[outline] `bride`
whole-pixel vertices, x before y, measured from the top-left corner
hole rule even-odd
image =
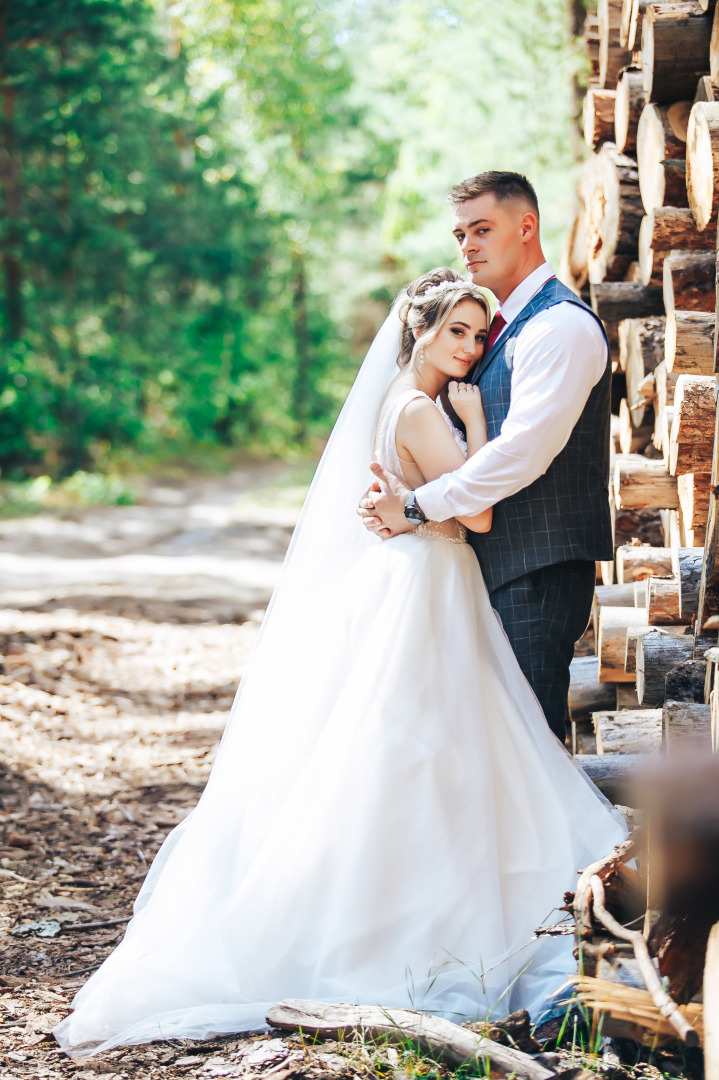
[[[461,1021],[526,1007],[536,1019],[573,966],[571,937],[532,937],[585,866],[625,837],[623,823],[551,733],[494,613],[464,529],[489,530],[492,510],[471,518],[425,526],[382,543],[360,526],[354,511],[371,456],[415,486],[462,464],[467,447],[434,400],[445,390],[466,427],[470,454],[487,440],[479,392],[462,381],[482,354],[490,314],[484,292],[449,269],[439,267],[403,291],[368,354],[320,463],[205,792],[195,810],[167,838],[147,876],[123,941],[77,995],[73,1012],[54,1032],[62,1048],[87,1053],[156,1039],[199,1038],[262,1027],[268,1006],[285,997],[421,1008]]]

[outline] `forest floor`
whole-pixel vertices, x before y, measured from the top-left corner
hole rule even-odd
[[[218,742],[296,520],[305,477],[278,464],[239,470],[222,478],[147,484],[139,506],[95,508],[0,521],[0,843],[0,1076],[22,1080],[242,1077],[294,1078],[444,1076],[447,1070],[408,1050],[352,1044],[305,1045],[300,1037],[273,1032],[194,1043],[184,1040],[114,1050],[87,1060],[63,1055],[49,1032],[68,1012],[72,997],[122,937],[137,891],[161,842],[196,803],[210,771]],[[646,1065],[632,1075],[657,1078],[666,1070]],[[613,1080],[629,1077],[621,1068],[602,1068],[597,1070]]]

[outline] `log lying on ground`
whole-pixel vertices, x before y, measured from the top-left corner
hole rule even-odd
[[[639,710],[605,711],[594,712],[592,718],[596,735],[597,753],[601,755],[619,753],[650,753],[660,750],[662,739],[662,711],[658,709]]]
[[[597,648],[599,660],[598,678],[601,683],[613,683],[634,682],[634,676],[625,671],[625,659],[627,644],[627,633],[630,627],[649,630],[645,610],[632,607],[623,608],[603,607],[599,608],[599,631]]]
[[[599,79],[601,87],[615,89],[621,71],[632,62],[632,52],[621,44],[620,35],[622,16],[623,0],[599,0],[598,6],[599,42]]]
[[[644,707],[661,705],[664,701],[666,676],[669,670],[688,660],[703,657],[704,653],[716,643],[714,639],[703,637],[694,638],[690,633],[680,636],[664,632],[665,628],[656,627],[638,639],[637,646],[637,695],[640,702]]]
[[[702,76],[698,81],[693,103],[700,102],[711,102],[719,100],[719,89],[712,82],[710,76]]]
[[[585,142],[593,149],[606,140],[613,140],[614,132],[614,119],[616,91],[596,88],[589,88],[585,96],[583,106],[583,129]]]
[[[707,473],[688,473],[677,477],[680,506],[679,511],[679,535],[682,548],[702,551],[706,536],[711,488],[711,476]]]
[[[608,142],[584,164],[582,183],[588,214],[588,273],[590,282],[622,281],[630,264],[636,255],[639,232],[643,214],[639,185],[637,163],[631,158],[620,153],[614,144]]]
[[[644,423],[639,427],[633,423],[632,414],[627,399],[623,398],[620,403],[618,420],[620,453],[627,455],[634,453],[641,453],[652,441],[654,426],[654,416],[652,408],[647,411],[643,406],[642,408]]]
[[[633,674],[636,679],[636,656],[638,640],[652,629],[648,624],[644,626],[630,627],[627,632],[627,641],[625,655],[625,671],[629,674]],[[669,635],[678,636],[685,636],[686,625],[671,625],[662,627],[662,631]],[[621,707],[618,695],[617,708]],[[637,708],[639,703],[637,697]]]
[[[665,701],[686,702],[704,705],[704,691],[707,667],[706,659],[687,660],[668,671],[665,682]]]
[[[688,623],[689,620],[682,620],[679,611],[679,602],[680,584],[679,579],[653,576],[646,579],[645,585],[646,593],[645,605],[649,626],[679,625],[683,622]]]
[[[686,188],[689,206],[699,229],[704,230],[711,225],[715,225],[719,208],[719,102],[697,102],[691,109],[687,135],[686,166]]]
[[[646,213],[660,206],[689,207],[685,178],[687,123],[691,106],[688,102],[674,102],[671,106],[646,105],[641,114],[638,125],[636,143],[640,193]]]
[[[672,250],[707,250],[706,235],[699,230],[689,209],[664,206],[656,208],[646,215],[640,226],[638,246],[638,255],[640,278],[642,283],[648,284],[656,278],[663,282],[663,262]]]
[[[645,458],[640,455],[618,455],[615,460],[613,484],[614,498],[617,508],[644,508],[677,509],[679,505],[676,478],[671,477],[663,462]]]
[[[690,473],[705,474],[711,471],[714,432],[716,417],[716,404],[714,398],[715,376],[681,374],[677,381],[674,397],[674,411],[669,442],[669,469],[673,476]]]
[[[592,308],[604,323],[617,323],[625,319],[635,319],[664,315],[663,289],[655,286],[631,282],[602,282],[590,284],[590,300]]]
[[[665,360],[667,371],[705,375],[712,375],[714,371],[714,347],[715,315],[702,311],[683,311],[675,310],[667,317],[665,331]]]
[[[668,753],[681,753],[701,751],[711,753],[711,709],[709,705],[680,701],[665,701],[662,718],[663,750]]]
[[[598,656],[587,656],[573,659],[570,665],[569,712],[571,721],[580,724],[589,724],[593,712],[604,710],[616,708],[616,687],[610,683],[598,683]]]
[[[647,755],[642,753],[615,753],[617,754],[585,755],[579,754],[575,756],[575,761],[600,790],[611,802],[625,806],[631,806],[633,802],[633,780],[639,770],[647,761]]]
[[[625,371],[628,404],[632,421],[635,427],[642,427],[645,418],[647,397],[645,380],[648,374],[652,374],[664,357],[665,318],[656,317],[626,319],[620,322],[618,331],[620,367]],[[655,392],[652,381],[650,398]]]
[[[637,143],[637,129],[644,103],[643,79],[641,69],[636,67],[629,67],[620,73],[615,96],[614,127],[614,141],[619,151],[628,155],[635,155]]]
[[[620,584],[632,582],[651,576],[670,577],[674,574],[671,549],[663,547],[659,548],[641,544],[630,544],[620,546],[616,552],[617,578]]]
[[[682,617],[691,619],[697,613],[701,575],[704,553],[703,547],[681,547],[672,551],[672,568],[674,573],[680,580],[680,592],[679,609]]]
[[[648,4],[642,24],[642,66],[646,101],[664,104],[693,99],[698,78],[710,70],[709,54],[712,25],[711,15],[703,10],[699,2]]]
[[[673,314],[675,310],[714,313],[716,300],[716,255],[714,249],[705,251],[672,251],[663,263],[663,296],[666,314]]]
[[[367,1005],[331,1004],[299,999],[285,999],[269,1008],[266,1019],[269,1026],[288,1031],[302,1031],[303,1035],[321,1039],[346,1041],[353,1036],[419,1045],[423,1050],[440,1054],[443,1060],[454,1067],[484,1061],[502,1075],[512,1075],[529,1080],[550,1080],[555,1074],[531,1056],[513,1048],[503,1046],[445,1019],[416,1011]]]

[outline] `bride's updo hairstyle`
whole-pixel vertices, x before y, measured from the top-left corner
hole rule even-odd
[[[491,320],[491,313],[488,299],[482,289],[465,279],[452,268],[438,267],[428,272],[406,286],[397,298],[397,308],[402,324],[398,362],[400,368],[406,367],[418,351],[431,343],[456,305],[466,299],[474,299],[486,313],[488,325]]]

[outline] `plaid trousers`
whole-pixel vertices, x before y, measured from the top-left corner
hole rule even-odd
[[[575,643],[585,630],[590,617],[595,583],[595,562],[586,560],[573,560],[546,566],[501,585],[490,593],[490,601],[498,613],[521,668],[540,702],[550,728],[564,743],[568,713],[569,666],[573,656]]]

